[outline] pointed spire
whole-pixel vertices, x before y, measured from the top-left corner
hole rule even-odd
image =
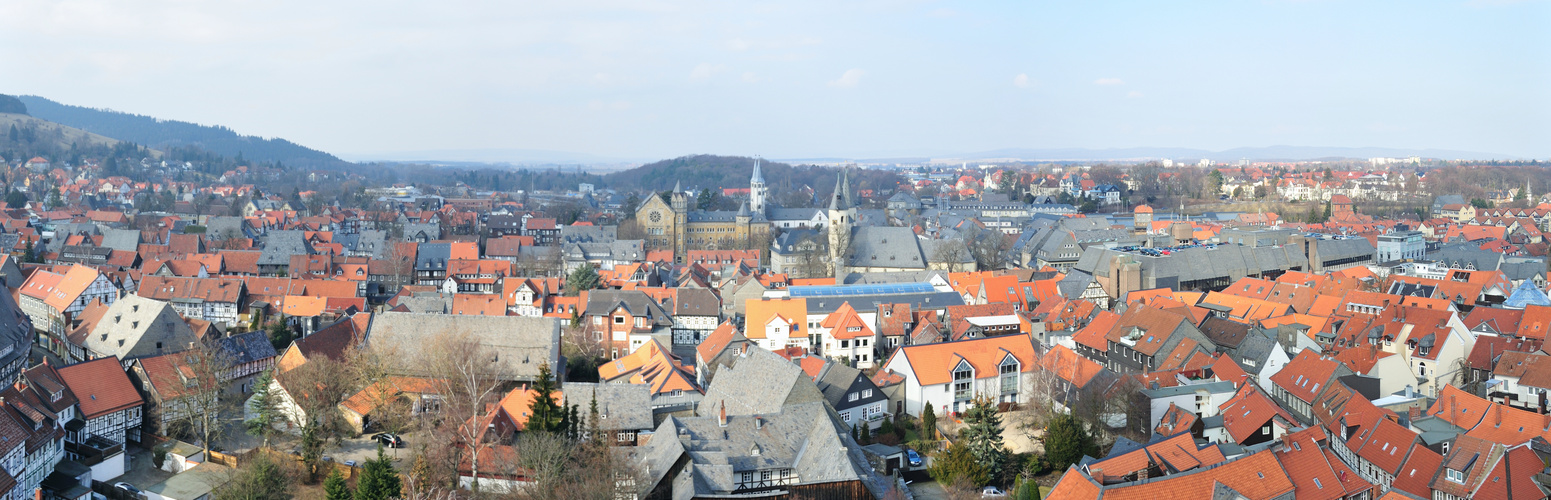
[[[677,194],[681,192],[682,192],[681,183],[680,181],[676,181],[675,186],[673,190],[673,194]]]
[[[828,210],[834,211],[849,209],[849,189],[847,186],[847,173],[844,168],[837,176],[837,183],[833,193],[832,200]]]
[[[751,217],[752,215],[750,209],[749,204],[746,199],[741,206],[737,214],[737,217]]]
[[[756,183],[763,184],[764,182],[761,171],[760,164],[761,159],[759,157],[755,157],[755,161],[754,165],[751,179],[751,183]]]

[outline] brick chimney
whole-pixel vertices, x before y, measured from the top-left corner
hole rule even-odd
[[[1420,418],[1421,411],[1420,407],[1414,405],[1409,408],[1408,415],[1409,421],[1414,424],[1416,420]]]
[[[721,427],[727,427],[728,423],[727,415],[725,407],[725,402],[723,399],[720,403],[720,406],[718,420],[718,425]]]

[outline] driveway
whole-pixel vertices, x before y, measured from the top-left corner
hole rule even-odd
[[[934,481],[916,482],[907,485],[912,495],[916,500],[947,500],[947,496],[943,487],[938,483]]]
[[[152,458],[152,451],[133,444],[126,444],[125,449],[131,460],[125,474],[107,482],[127,482],[142,489],[160,483],[175,474],[156,468]]]

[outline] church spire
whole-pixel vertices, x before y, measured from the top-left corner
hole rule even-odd
[[[847,170],[842,169],[837,176],[837,183],[834,190],[829,210],[834,211],[845,210],[850,207],[849,189],[847,179]]]
[[[755,161],[754,165],[751,179],[751,183],[756,183],[763,184],[764,180],[761,173],[760,163],[761,159],[759,157],[755,157]]]

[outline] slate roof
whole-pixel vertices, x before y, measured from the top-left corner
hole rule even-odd
[[[865,458],[835,414],[821,402],[787,406],[755,417],[729,414],[726,427],[721,426],[716,416],[679,418],[671,416],[655,429],[654,439],[630,452],[643,467],[646,476],[642,490],[649,491],[662,482],[670,480],[674,498],[697,498],[730,493],[735,489],[736,472],[790,468],[801,484],[863,481],[871,491],[877,491]],[[665,477],[673,465],[686,457],[689,462],[674,479]]]
[[[183,351],[188,349],[189,344],[197,340],[190,328],[167,302],[141,297],[137,295],[126,295],[109,306],[86,339],[85,347],[94,352],[124,360]]]
[[[672,316],[663,307],[642,291],[636,290],[592,290],[587,293],[587,301],[583,314],[588,316],[601,315],[607,315],[618,308],[623,307],[632,316],[652,319],[654,325],[665,326],[672,326]]]
[[[650,387],[645,384],[594,383],[568,382],[564,385],[563,397],[565,406],[579,405],[582,419],[578,427],[585,429],[591,425],[585,421],[590,415],[590,407],[595,396],[600,417],[599,428],[606,431],[651,429],[653,424]]]
[[[850,267],[880,267],[910,269],[926,269],[927,259],[912,228],[900,227],[861,227],[854,229],[851,241],[852,252],[848,260]]]
[[[228,354],[234,364],[244,364],[257,362],[277,356],[278,354],[264,331],[257,330],[219,339],[219,344]]]
[[[140,243],[141,231],[130,229],[108,229],[104,231],[102,242],[99,246],[117,250],[133,252],[137,250]]]
[[[699,416],[715,416],[724,403],[728,415],[750,415],[779,412],[784,405],[823,401],[823,396],[812,379],[806,376],[800,368],[782,357],[762,348],[750,348],[733,358],[731,366],[718,369],[696,411]]]
[[[265,238],[265,243],[258,260],[258,265],[283,266],[288,266],[293,255],[304,255],[313,253],[303,231],[284,230],[268,232]]]
[[[552,318],[426,314],[390,311],[374,314],[367,329],[366,343],[401,352],[412,352],[441,332],[452,331],[466,333],[475,339],[484,347],[497,353],[503,380],[536,380],[540,364],[547,364],[558,371],[560,359],[560,323]],[[423,375],[418,373],[404,373],[408,375]]]

